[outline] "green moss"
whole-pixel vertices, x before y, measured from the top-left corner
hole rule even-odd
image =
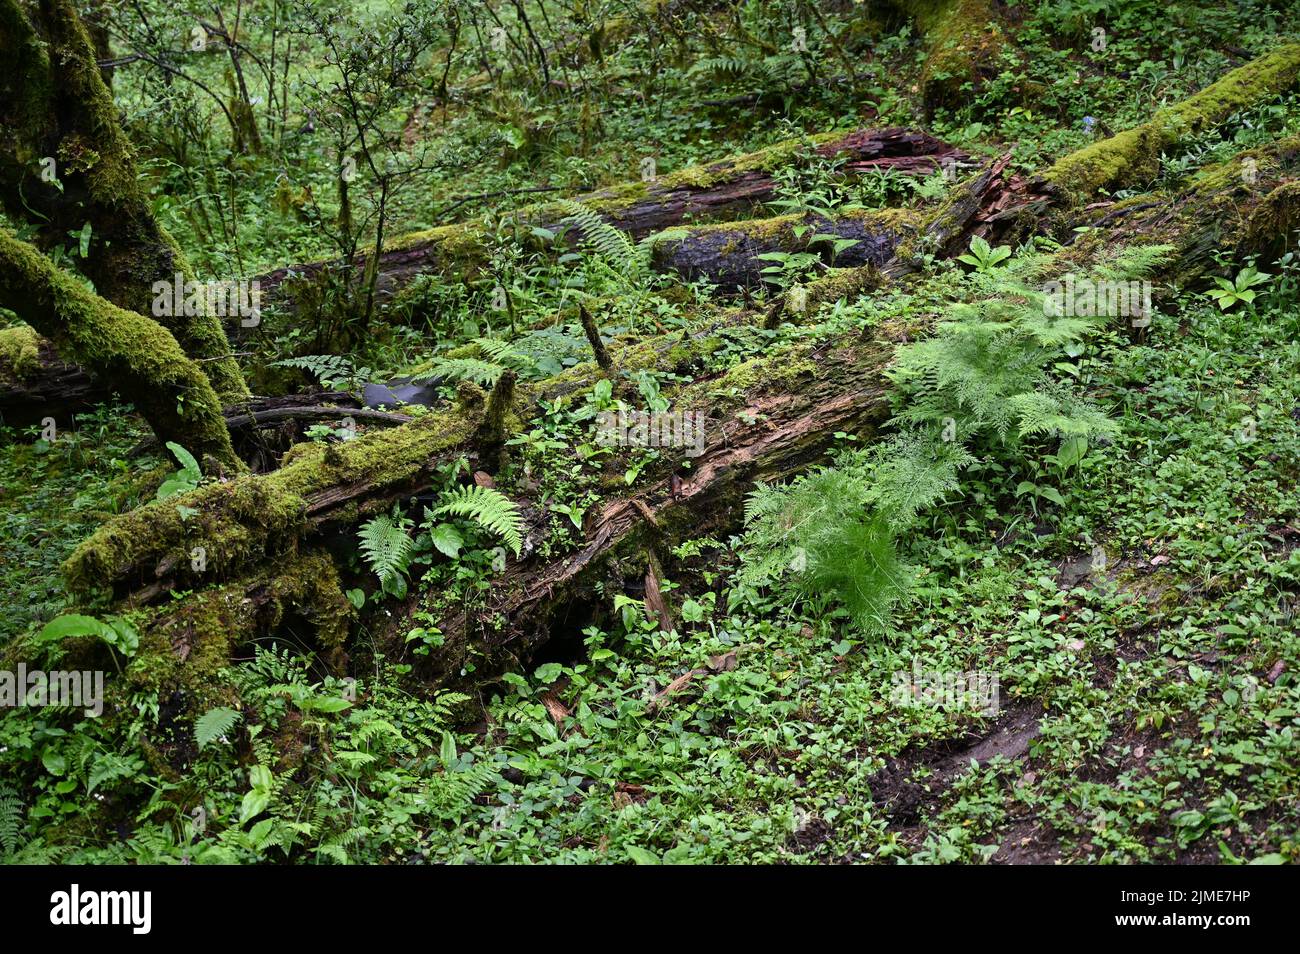
[[[39,354],[40,336],[31,328],[25,325],[0,329],[0,373],[10,376],[15,380],[22,381],[34,370],[39,367]]]
[[[104,301],[27,244],[0,229],[0,305],[15,312],[89,370],[110,381],[139,408],[162,441],[177,441],[201,459],[207,456],[234,471],[243,469],[231,446],[218,399],[207,377],[186,355],[169,332],[155,321]]]
[[[299,451],[277,471],[203,486],[185,495],[157,501],[108,522],[75,550],[63,567],[70,586],[78,591],[126,580],[135,572],[160,566],[183,582],[201,582],[232,577],[252,562],[295,550],[299,536],[311,525],[326,520],[324,497],[332,488],[363,484],[372,490],[365,510],[354,506],[329,511],[327,518],[344,523],[384,504],[386,491],[398,496],[403,487],[417,484],[429,462],[469,439],[476,423],[459,414],[428,414],[401,428],[368,433],[340,445]],[[202,548],[203,569],[192,569],[191,556],[197,546]],[[182,517],[178,504],[195,512]]]
[[[953,101],[964,84],[978,80],[978,68],[993,62],[1007,45],[1007,39],[998,22],[998,17],[990,0],[921,0],[905,4],[906,8],[914,17],[918,30],[926,39],[927,55],[920,78],[924,103],[929,110]]]
[[[1044,178],[1062,188],[1074,202],[1084,202],[1101,190],[1113,191],[1143,180],[1154,178],[1159,170],[1161,153],[1181,141],[1225,120],[1234,113],[1291,88],[1300,74],[1300,44],[1288,44],[1229,73],[1207,88],[1178,104],[1159,110],[1149,122],[1092,144],[1059,160],[1044,174]]]
[[[162,693],[183,692],[191,711],[198,712],[224,701],[216,672],[230,664],[232,652],[256,638],[277,633],[290,613],[312,626],[317,647],[325,653],[327,661],[337,668],[355,611],[342,592],[337,568],[328,554],[315,551],[277,567],[271,578],[250,578],[189,593],[175,602],[143,611],[137,621],[142,644],[125,675],[133,685]]]
[[[871,264],[850,268],[833,268],[806,286],[807,298],[807,309],[810,314],[821,304],[840,300],[851,301],[860,295],[880,288],[885,280],[880,270]]]
[[[817,375],[818,365],[808,357],[814,347],[807,343],[799,343],[791,347],[779,349],[771,354],[756,357],[735,365],[717,377],[686,386],[674,396],[674,401],[684,407],[706,405],[715,407],[718,399],[732,398],[734,403],[742,403],[760,393],[795,390],[801,383]]]
[[[1300,228],[1300,182],[1292,181],[1284,184],[1271,191],[1250,214],[1238,240],[1238,254],[1280,254],[1292,245],[1296,231]]]
[[[0,92],[0,103],[20,102],[19,121],[3,133],[4,152],[16,155],[20,165],[33,164],[46,155],[55,157],[63,188],[57,193],[47,187],[24,195],[13,190],[24,175],[0,176],[6,206],[26,213],[34,206],[42,217],[47,238],[60,243],[66,240],[64,232],[71,224],[92,223],[92,255],[81,264],[99,294],[121,308],[146,316],[151,314],[153,282],[172,281],[178,271],[187,280],[193,277],[174,240],[158,225],[136,167],[130,144],[118,124],[118,108],[102,79],[89,38],[71,1],[55,0],[40,5],[37,15],[43,34],[39,35],[17,0],[0,0],[0,48],[17,50],[20,65]],[[161,319],[187,355],[205,360],[200,370],[223,401],[245,397],[249,394],[218,317],[204,313],[191,316],[183,314]],[[70,220],[66,208],[76,209]]]

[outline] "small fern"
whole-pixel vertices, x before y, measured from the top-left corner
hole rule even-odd
[[[414,543],[409,533],[411,522],[395,507],[392,515],[379,515],[366,522],[359,531],[359,538],[362,554],[371,570],[378,575],[383,590],[401,597],[405,591],[405,574],[410,564]]]
[[[227,735],[242,717],[239,711],[226,707],[218,707],[208,711],[195,722],[195,739],[200,750],[204,749],[208,744]]]
[[[7,859],[17,853],[20,840],[20,834],[24,825],[24,806],[16,791],[7,785],[0,785],[0,847]]]
[[[289,358],[271,363],[269,367],[280,367],[304,370],[316,377],[323,387],[330,389],[354,387],[369,374],[370,369],[356,367],[351,359],[344,356],[328,355],[312,355]]]
[[[477,486],[465,486],[447,492],[443,498],[444,502],[431,512],[435,516],[448,515],[464,517],[472,520],[484,529],[500,538],[517,557],[521,552],[523,540],[523,519],[519,507],[496,489]]]
[[[438,378],[449,381],[471,381],[486,387],[493,385],[506,370],[513,370],[525,376],[535,376],[538,371],[537,363],[531,356],[515,347],[512,343],[497,338],[477,337],[469,342],[480,351],[480,357],[434,358],[427,369],[413,376],[411,380],[422,381]]]
[[[885,630],[892,606],[905,596],[911,585],[912,571],[897,558],[888,515],[869,506],[871,484],[851,469],[820,468],[783,487],[759,485],[747,500],[747,529],[741,540],[745,561],[739,580],[743,586],[773,586],[791,591],[798,599],[831,599],[845,608],[857,629],[871,634]]]
[[[429,368],[412,377],[413,381],[423,381],[437,378],[448,381],[469,381],[485,386],[492,386],[507,369],[505,365],[474,358],[437,358],[430,364]]]
[[[650,270],[655,245],[660,242],[682,237],[685,230],[672,229],[649,235],[637,242],[629,235],[606,221],[597,213],[588,207],[572,200],[559,200],[555,205],[567,214],[564,222],[576,228],[585,244],[627,288],[637,287],[644,281]]]

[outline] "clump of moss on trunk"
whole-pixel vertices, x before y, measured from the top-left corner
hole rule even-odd
[[[0,329],[0,376],[7,376],[17,381],[25,380],[28,374],[39,367],[39,354],[40,336],[26,324]]]

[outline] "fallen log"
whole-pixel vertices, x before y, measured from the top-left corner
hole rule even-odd
[[[925,333],[926,315],[906,327],[871,327],[871,339],[852,332],[818,342],[802,340],[716,375],[699,372],[721,345],[706,325],[641,341],[611,343],[606,369],[592,361],[536,384],[521,386],[496,438],[528,427],[543,398],[549,407],[565,395],[588,392],[601,377],[623,378],[641,368],[695,378],[692,384],[663,389],[675,408],[709,413],[704,452],[685,470],[667,456],[635,491],[612,490],[592,511],[574,551],[547,560],[536,555],[545,514],[529,506],[531,529],[522,559],[508,563],[483,609],[441,617],[444,646],[420,664],[431,685],[460,680],[467,654],[474,653],[476,680],[525,660],[557,630],[577,627],[594,618],[597,593],[642,585],[651,548],[657,554],[682,537],[733,526],[748,482],[791,474],[822,458],[835,432],[872,434],[887,414],[883,378],[894,342]],[[409,424],[340,445],[295,447],[276,473],[219,483],[114,519],[78,550],[66,566],[71,581],[84,588],[110,584],[120,595],[236,580],[294,554],[316,553],[364,517],[429,489],[438,465],[461,456],[474,460],[484,436],[481,392],[456,409],[436,410]],[[1003,242],[1045,225],[1072,240],[1058,259],[1063,273],[1133,242],[1174,244],[1199,269],[1207,244],[1243,250],[1271,241],[1300,215],[1296,143],[1252,151],[1262,173],[1253,184],[1241,179],[1240,156],[1163,192],[1090,208],[1048,207],[1057,196],[1048,185],[1008,174],[1005,156],[955,190],[917,235],[899,245],[886,265],[837,270],[823,282],[923,280],[927,255],[952,256],[976,233]],[[385,629],[385,647],[396,653],[419,605],[414,599]],[[184,556],[197,544],[215,554],[202,574],[190,571]],[[1072,227],[1103,222],[1109,227],[1076,234]],[[186,521],[173,512],[178,501],[193,511]],[[757,316],[740,312],[728,320],[752,320]]]
[[[1287,44],[1228,73],[1210,86],[1177,104],[1158,110],[1149,121],[1065,156],[1043,173],[1043,179],[1058,189],[1073,204],[1083,204],[1103,192],[1108,193],[1153,180],[1160,170],[1161,156],[1180,143],[1223,122],[1236,113],[1294,88],[1300,75],[1300,44]]]
[[[25,325],[0,331],[0,422],[9,426],[26,426],[50,417],[67,425],[72,415],[108,397],[108,391],[81,368],[60,359],[51,344]]]
[[[691,227],[655,245],[652,264],[659,271],[672,272],[688,282],[705,279],[726,290],[762,285],[764,269],[772,266],[772,261],[759,258],[762,254],[806,252],[816,253],[825,265],[847,268],[871,264],[880,267],[892,259],[901,242],[916,236],[927,217],[924,213],[906,209],[850,212],[836,219],[799,215]],[[825,237],[854,243],[838,251]]]
[[[637,238],[691,221],[741,216],[756,210],[777,196],[776,170],[797,162],[809,144],[795,139],[756,152],[655,177],[648,182],[634,182],[578,196],[575,200],[600,214],[609,223]],[[386,300],[418,274],[445,270],[471,274],[484,265],[491,254],[490,242],[497,232],[484,221],[446,225],[393,240],[379,261],[378,297]],[[861,175],[874,170],[893,170],[910,175],[927,175],[941,168],[942,163],[967,160],[966,154],[921,131],[891,128],[820,135],[812,138],[812,152],[818,157],[843,159],[845,174]],[[283,300],[289,293],[283,288],[289,280],[310,281],[338,263],[314,262],[280,268],[257,278],[267,303]],[[536,226],[559,231],[568,213],[554,202],[521,208],[510,220],[525,239],[532,241],[527,227]],[[365,259],[356,262],[357,274],[365,268]]]
[[[583,540],[577,551],[538,567],[526,562],[512,564],[496,579],[487,605],[472,615],[460,612],[439,623],[445,642],[420,670],[420,678],[435,686],[459,682],[465,660],[473,651],[479,676],[514,668],[560,628],[573,632],[594,621],[592,612],[574,608],[598,606],[597,591],[622,592],[627,581],[645,577],[651,546],[685,535],[704,535],[734,527],[743,497],[756,480],[778,480],[823,459],[837,432],[868,437],[889,414],[884,373],[892,349],[881,342],[844,341],[831,346],[813,346],[734,370],[720,379],[698,382],[676,397],[675,407],[710,407],[705,451],[684,475],[674,469],[643,491],[607,502],[583,527]],[[387,648],[400,652],[401,638],[413,623],[408,615],[420,608],[417,598],[386,629]],[[741,382],[756,379],[765,383],[741,391],[742,398],[718,399]]]

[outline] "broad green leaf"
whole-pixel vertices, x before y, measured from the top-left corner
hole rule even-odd
[[[431,540],[436,549],[446,556],[455,559],[459,554],[464,544],[463,538],[455,526],[447,523],[441,523],[431,531]]]

